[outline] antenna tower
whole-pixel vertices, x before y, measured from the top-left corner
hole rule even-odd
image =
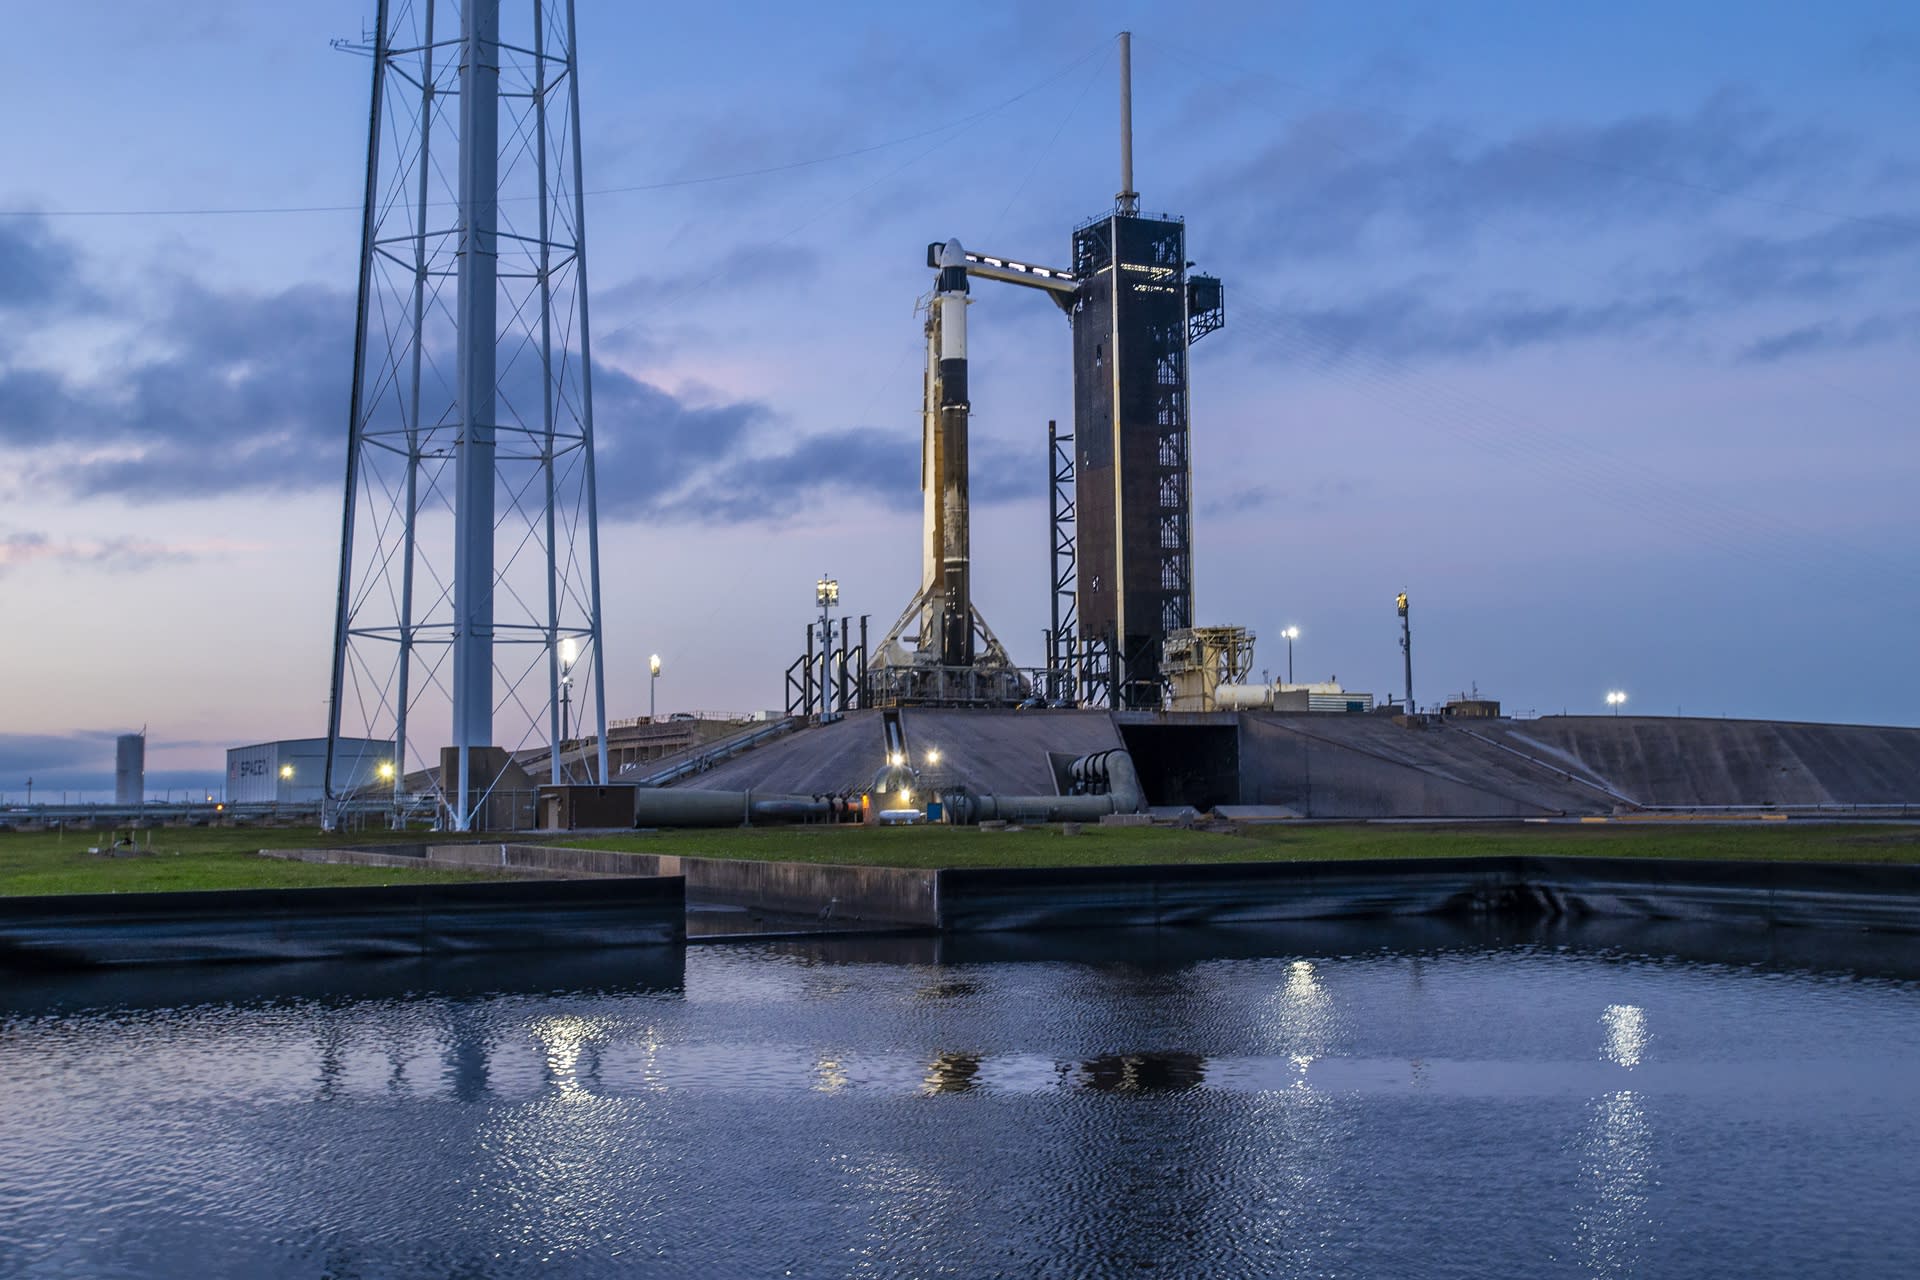
[[[574,7],[572,0],[535,0],[510,6],[504,30],[500,0],[379,0],[373,38],[373,74],[350,430],[328,726],[327,797],[331,803],[391,804],[397,815],[427,794],[456,831],[502,824],[514,754],[545,754],[551,782],[606,778],[605,716]],[[562,742],[562,694],[590,695],[591,739]],[[392,745],[389,769],[351,758],[353,737]],[[378,776],[378,796],[353,790],[349,780]]]

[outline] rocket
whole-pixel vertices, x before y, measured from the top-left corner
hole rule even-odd
[[[927,322],[928,356],[923,417],[922,484],[923,488],[925,596],[928,606],[922,631],[922,649],[937,636],[941,666],[972,667],[975,657],[970,583],[968,463],[968,371],[965,310],[970,303],[966,256],[958,240],[950,240],[943,245],[929,245],[928,264],[938,271]]]

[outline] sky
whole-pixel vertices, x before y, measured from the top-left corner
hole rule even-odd
[[[608,715],[645,714],[648,654],[661,654],[660,711],[777,709],[823,571],[882,632],[918,587],[920,321],[929,240],[1064,265],[1071,226],[1110,207],[1118,184],[1115,31],[1133,30],[1137,186],[1145,209],[1185,216],[1190,258],[1225,281],[1227,326],[1195,347],[1191,366],[1197,622],[1254,629],[1257,667],[1280,674],[1293,624],[1295,673],[1389,696],[1401,685],[1395,592],[1410,592],[1420,701],[1475,688],[1517,712],[1594,713],[1617,687],[1635,712],[1916,725],[1920,445],[1912,428],[1920,305],[1920,12],[1905,4],[1087,3],[963,5],[937,22],[897,4],[645,6],[578,0],[593,359],[626,389],[595,421],[602,448],[626,457],[601,488]],[[371,23],[371,3],[74,0],[12,11],[0,63],[9,116],[0,169],[0,797],[110,788],[113,734],[147,726],[149,790],[218,785],[227,746],[325,732],[370,63],[329,47]],[[1072,416],[1067,325],[1040,294],[984,285],[970,314],[976,603],[1020,663],[1039,663],[1047,612],[1045,422]]]

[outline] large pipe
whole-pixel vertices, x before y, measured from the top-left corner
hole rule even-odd
[[[1144,792],[1128,752],[1117,749],[1078,757],[1067,768],[1076,783],[1106,787],[1105,793],[1061,796],[975,795],[959,789],[942,796],[945,821],[959,826],[986,821],[1096,821],[1111,814],[1138,813],[1146,808]]]
[[[636,792],[635,826],[699,827],[751,825],[755,822],[804,821],[832,816],[833,801],[824,797],[780,794],[757,795],[751,791],[640,788]]]
[[[1117,212],[1126,215],[1137,214],[1139,205],[1138,193],[1134,189],[1130,32],[1124,31],[1119,34],[1121,190],[1117,194]]]

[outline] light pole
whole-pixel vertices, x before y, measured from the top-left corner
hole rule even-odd
[[[26,801],[27,807],[31,808],[32,804],[32,789],[34,784],[34,780],[30,775],[26,780],[26,787],[27,797]]]
[[[823,574],[816,583],[816,601],[821,611],[821,711],[823,719],[831,715],[830,655],[832,638],[831,623],[831,608],[838,603],[838,581]]]
[[[1606,693],[1605,698],[1607,704],[1613,708],[1613,713],[1617,717],[1619,713],[1619,709],[1628,699],[1627,692],[1618,690],[1611,690]]]
[[[1405,680],[1405,698],[1407,714],[1412,715],[1415,711],[1412,693],[1411,643],[1408,593],[1404,590],[1397,594],[1396,600],[1398,615],[1402,624],[1401,646],[1403,653]]]
[[[561,640],[559,647],[561,711],[561,742],[562,748],[570,739],[570,690],[572,681],[571,670],[578,657],[578,643],[572,636]]]
[[[650,660],[649,722],[652,723],[656,718],[656,699],[657,681],[661,673],[662,668],[661,657],[657,654],[652,654]]]
[[[1287,679],[1288,684],[1292,684],[1294,679],[1293,664],[1293,644],[1301,632],[1297,626],[1290,626],[1281,632],[1288,642],[1288,652]]]

